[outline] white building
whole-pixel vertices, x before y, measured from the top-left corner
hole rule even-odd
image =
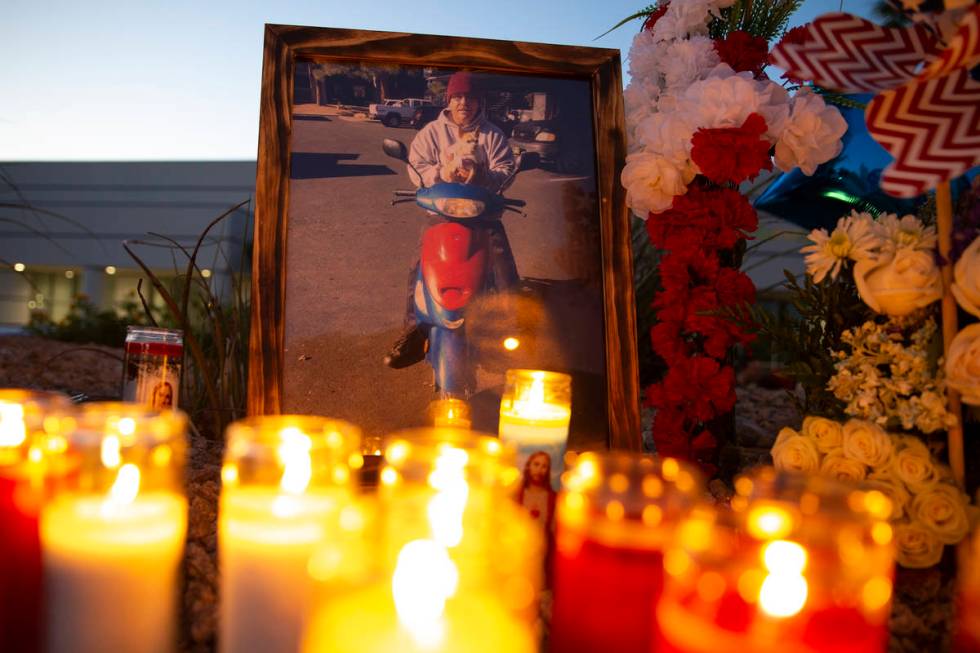
[[[150,237],[151,232],[173,240],[190,251],[211,220],[243,201],[249,202],[211,230],[198,258],[199,266],[216,289],[227,283],[229,270],[240,270],[245,245],[251,240],[251,217],[255,178],[255,161],[221,162],[0,162],[0,326],[25,325],[32,310],[44,310],[56,320],[64,316],[76,294],[83,293],[102,309],[118,306],[120,302],[136,299],[135,288],[142,271],[123,247],[124,241],[153,240],[162,246],[164,239]],[[187,258],[174,248],[134,244],[133,249],[156,274],[171,278],[186,268]],[[146,280],[143,285],[144,293],[152,301],[159,302]]]

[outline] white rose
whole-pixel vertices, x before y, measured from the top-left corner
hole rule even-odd
[[[956,336],[951,344],[945,363],[946,379],[948,386],[959,392],[964,403],[975,406],[980,406],[980,323],[974,323],[961,330]]]
[[[913,499],[909,511],[911,516],[932,530],[938,539],[945,544],[957,544],[969,530],[969,519],[965,508],[967,497],[955,486],[945,483],[941,483],[916,495]]]
[[[886,496],[891,503],[892,509],[890,520],[900,519],[905,515],[906,509],[911,497],[903,482],[895,476],[893,469],[891,467],[874,471],[869,475],[864,485],[869,489],[877,490]]]
[[[661,213],[672,205],[674,197],[686,193],[687,187],[695,175],[693,167],[689,161],[681,163],[661,155],[643,151],[628,155],[621,179],[627,191],[627,203],[639,217],[645,220],[650,212]]]
[[[854,268],[854,278],[861,298],[873,311],[895,317],[904,316],[941,298],[942,288],[940,271],[931,252],[906,248],[875,258],[858,261]]]
[[[894,532],[898,564],[908,568],[924,568],[932,566],[938,563],[942,556],[943,550],[943,544],[926,525],[918,521],[902,522],[894,525]]]
[[[865,479],[867,474],[867,468],[865,464],[859,461],[845,455],[841,449],[837,449],[832,451],[825,456],[820,466],[820,475],[829,476],[841,481],[850,482],[859,482]]]
[[[680,113],[660,111],[647,118],[636,127],[635,134],[640,143],[646,151],[662,155],[677,161],[683,161],[689,157],[693,128]]]
[[[819,468],[819,462],[820,456],[813,441],[788,428],[783,428],[771,450],[774,467],[780,470],[784,470],[808,473],[816,472]]]
[[[889,466],[891,472],[913,492],[922,492],[936,485],[940,477],[940,471],[935,464],[926,445],[916,438],[911,436],[901,436],[895,446],[895,454]]]
[[[881,467],[889,463],[893,454],[893,445],[889,435],[880,427],[874,423],[856,419],[850,419],[844,425],[842,431],[842,450],[844,455],[870,467]]]
[[[963,253],[954,267],[954,281],[951,287],[952,292],[957,301],[962,308],[975,316],[980,317],[980,237],[977,237]]]
[[[721,61],[713,45],[712,40],[704,36],[694,36],[689,39],[672,42],[667,48],[661,60],[660,67],[668,89],[675,88],[685,88],[693,82],[700,79]]]
[[[843,146],[841,139],[847,128],[847,124],[836,107],[827,105],[820,96],[805,88],[799,90],[790,102],[790,112],[776,143],[775,154],[776,165],[782,170],[787,172],[798,166],[807,176],[813,175],[818,165],[836,157],[841,151]]]
[[[826,418],[813,416],[807,416],[803,422],[802,429],[802,434],[814,440],[817,450],[822,453],[827,453],[833,450],[841,447],[842,439],[842,426],[837,422]]]

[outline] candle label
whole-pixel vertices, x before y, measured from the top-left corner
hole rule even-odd
[[[137,327],[130,327],[126,338],[123,387],[122,396],[123,400],[144,404],[156,410],[177,409],[183,356],[182,332],[173,330]]]

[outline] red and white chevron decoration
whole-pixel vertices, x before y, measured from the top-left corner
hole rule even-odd
[[[780,42],[771,53],[772,63],[784,69],[797,78],[811,80],[822,87],[843,92],[875,92],[895,87],[916,77],[921,62],[935,55],[936,39],[926,28],[917,25],[909,28],[886,28],[847,13],[832,13],[823,15],[807,26],[807,38],[803,43],[796,40]]]
[[[970,69],[980,64],[980,5],[976,5],[968,14],[961,19],[957,31],[946,49],[942,51],[939,57],[924,71],[922,78],[932,78],[947,74],[955,69],[963,67]]]
[[[923,81],[912,82],[877,96],[866,107],[866,122],[870,133],[896,160],[883,174],[881,184],[883,191],[898,197],[913,197],[934,188],[937,184],[959,175],[980,164],[980,84],[970,78],[968,69],[960,68],[951,74]]]

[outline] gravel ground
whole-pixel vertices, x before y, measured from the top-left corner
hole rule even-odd
[[[190,511],[188,538],[184,568],[183,619],[180,650],[189,653],[207,653],[215,650],[218,596],[216,519],[220,484],[221,444],[192,431],[190,435],[187,488]],[[122,350],[105,347],[85,347],[28,336],[0,336],[0,387],[13,386],[53,390],[101,399],[119,398]],[[941,565],[927,570],[899,570],[896,576],[895,597],[890,623],[891,635],[889,653],[937,652],[948,650],[953,617],[954,563],[951,549]],[[801,421],[785,390],[767,389],[751,383],[738,387],[738,402],[735,413],[736,441],[730,453],[744,466],[767,461],[769,446],[782,426],[798,427]],[[644,412],[644,441],[649,440],[649,413]],[[715,496],[724,497],[725,489],[716,482],[711,489]]]

